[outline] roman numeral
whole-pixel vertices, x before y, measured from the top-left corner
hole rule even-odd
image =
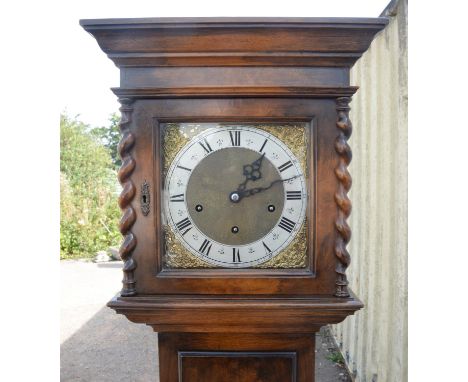
[[[240,146],[240,136],[241,132],[239,131],[229,131],[231,142],[233,147],[234,146]]]
[[[186,218],[176,223],[177,229],[181,232],[183,237],[187,232],[191,230],[192,226],[192,224],[187,216]],[[185,230],[184,231],[184,232],[181,231]]]
[[[179,195],[174,195],[170,197],[170,201],[173,202],[184,202],[184,194],[177,194]]]
[[[265,244],[266,243],[262,241],[262,243],[268,254],[272,252],[270,248]]]
[[[209,240],[205,239],[201,246],[200,245],[199,251],[206,256],[208,256],[212,246],[211,242]]]
[[[278,168],[280,172],[282,172],[289,168],[293,165],[291,161],[288,161],[286,162],[280,166]]]
[[[266,138],[262,145],[259,151],[259,152],[263,152],[263,150],[268,140]]]
[[[240,258],[240,253],[239,249],[233,248],[232,250],[233,254],[232,252],[233,258],[233,263],[239,262],[241,261]]]
[[[176,166],[179,168],[190,172],[191,170],[191,169],[184,167],[180,165]]]
[[[206,153],[209,153],[213,151],[211,147],[206,139],[206,138],[202,141],[205,143],[200,142],[198,143],[202,146]]]
[[[287,200],[300,200],[301,198],[301,191],[288,191],[286,192],[287,196]]]
[[[295,223],[287,218],[286,217],[282,217],[280,222],[278,226],[285,230],[289,233],[291,233],[295,225]]]

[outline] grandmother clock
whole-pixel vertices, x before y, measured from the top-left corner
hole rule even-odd
[[[123,290],[108,305],[134,322],[150,325],[159,333],[160,382],[218,382],[222,381],[257,382],[314,381],[315,334],[322,325],[340,322],[363,306],[348,288],[345,271],[351,260],[346,248],[351,232],[346,220],[352,209],[347,194],[352,182],[347,169],[352,153],[347,143],[352,127],[348,117],[350,97],[358,88],[349,86],[349,69],[369,46],[375,34],[386,26],[387,19],[285,18],[153,18],[129,19],[81,20],[81,25],[94,36],[101,48],[121,70],[120,87],[113,90],[122,106],[120,155],[123,163],[118,175],[123,188],[119,201],[123,214],[119,227],[125,239],[119,251],[124,262]]]

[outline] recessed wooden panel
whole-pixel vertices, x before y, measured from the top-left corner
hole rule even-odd
[[[314,382],[314,365],[315,333],[301,334],[259,334],[237,333],[159,333],[159,352],[160,382],[294,382]]]
[[[242,382],[246,381],[253,382],[296,382],[296,354],[292,352],[285,353],[267,352],[250,353],[246,352],[179,352],[179,373],[181,382]]]

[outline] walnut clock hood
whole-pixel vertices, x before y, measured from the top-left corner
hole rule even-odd
[[[118,201],[123,212],[119,227],[124,238],[119,252],[124,262],[122,292],[107,304],[133,322],[150,325],[159,333],[160,381],[171,381],[267,381],[314,381],[315,333],[325,324],[340,322],[364,306],[349,289],[345,272],[351,260],[346,248],[352,232],[346,221],[352,209],[347,195],[352,183],[347,167],[351,161],[349,103],[357,88],[349,85],[349,70],[388,21],[382,18],[149,18],[85,20],[79,21],[120,70],[120,87],[112,89],[121,102],[122,166],[118,174],[123,190]]]

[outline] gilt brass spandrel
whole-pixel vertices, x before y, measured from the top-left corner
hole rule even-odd
[[[166,252],[164,258],[164,267],[173,269],[208,268],[216,268],[216,266],[205,262],[191,253],[182,245],[169,225],[165,225],[164,229],[164,233]]]
[[[181,130],[180,124],[172,123],[167,123],[162,130],[162,139],[163,143],[162,147],[163,155],[163,179],[164,179],[170,166],[170,165],[175,158],[177,154],[190,140],[190,136],[182,129]]]
[[[307,123],[280,123],[276,124],[247,124],[251,126],[266,131],[282,141],[297,158],[303,170],[304,175],[308,179],[309,134],[309,128]],[[178,153],[193,137],[207,129],[219,126],[233,125],[237,126],[246,124],[234,124],[230,123],[218,124],[168,123],[164,125],[163,134],[163,179],[172,162]],[[308,236],[307,231],[308,223],[307,216],[299,231],[293,240],[283,251],[273,258],[255,267],[262,269],[279,269],[304,268],[308,266]],[[164,262],[165,268],[178,269],[211,268],[217,268],[216,266],[205,262],[191,253],[180,243],[169,225],[164,227],[166,251]]]
[[[308,124],[304,123],[289,123],[285,124],[255,124],[254,127],[266,131],[282,141],[291,151],[298,160],[307,179],[308,171],[307,155],[308,153],[308,127],[307,129]]]
[[[296,269],[305,268],[308,264],[308,258],[307,254],[308,250],[307,245],[307,241],[308,237],[307,232],[307,218],[306,218],[295,238],[293,240],[285,249],[276,256],[269,260],[253,268],[285,269],[298,268]]]

